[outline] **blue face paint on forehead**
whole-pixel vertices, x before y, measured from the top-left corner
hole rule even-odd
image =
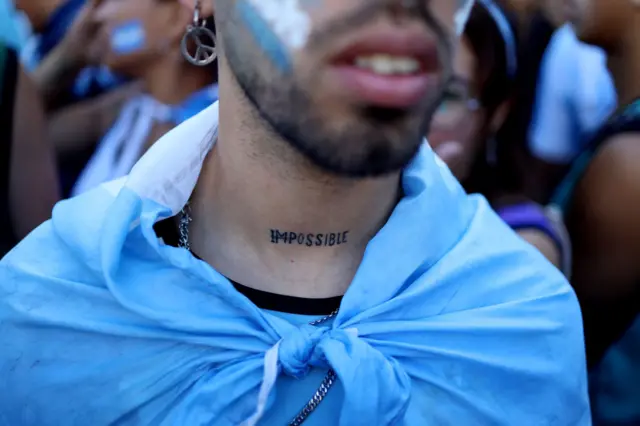
[[[143,24],[140,20],[130,20],[132,21],[127,21],[113,28],[110,34],[110,45],[113,52],[119,55],[125,55],[137,52],[143,49],[146,43],[146,36]]]
[[[264,53],[275,66],[282,72],[289,72],[292,66],[290,57],[286,47],[268,23],[248,0],[238,0],[236,3],[236,13],[246,26],[256,42]]]

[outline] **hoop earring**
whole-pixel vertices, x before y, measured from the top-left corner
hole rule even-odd
[[[200,20],[200,0],[196,0],[193,19],[193,23],[187,26],[186,32],[181,41],[181,51],[184,58],[190,63],[197,66],[206,66],[215,61],[217,57],[216,46],[216,37],[213,31],[205,27],[206,19]],[[191,43],[197,47],[193,54],[188,50]]]

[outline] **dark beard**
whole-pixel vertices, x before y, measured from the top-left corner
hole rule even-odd
[[[246,98],[273,132],[322,170],[340,176],[357,178],[382,176],[402,169],[413,159],[427,135],[432,118],[440,104],[451,74],[452,49],[444,30],[427,11],[429,27],[437,34],[443,78],[439,87],[430,94],[419,106],[412,110],[402,110],[368,107],[354,110],[353,119],[338,129],[322,117],[322,112],[314,105],[305,87],[314,87],[313,81],[303,85],[295,80],[295,75],[283,75],[270,66],[268,75],[274,77],[268,80],[259,71],[257,66],[240,53],[241,43],[227,45],[225,51],[229,66]]]

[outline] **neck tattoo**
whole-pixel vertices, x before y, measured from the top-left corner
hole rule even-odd
[[[290,426],[299,426],[303,424],[310,415],[324,399],[326,395],[338,379],[337,375],[333,369],[329,369],[329,371],[320,385],[318,389],[307,403],[293,419],[287,424]],[[187,203],[181,211],[178,216],[179,247],[184,248],[191,251],[191,247],[189,237],[189,229],[192,218],[189,203]],[[316,320],[309,322],[309,325],[316,327],[323,325],[337,316],[339,310],[335,310],[329,314]]]
[[[279,229],[270,229],[270,240],[272,244],[277,244],[294,245],[310,247],[330,247],[347,244],[348,240],[349,231],[322,233],[300,233],[289,231],[283,231]]]

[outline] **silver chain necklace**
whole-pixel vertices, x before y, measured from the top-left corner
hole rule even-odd
[[[331,388],[337,380],[337,374],[331,369],[330,369],[311,399],[307,402],[300,412],[288,423],[288,426],[299,426],[303,424],[306,419],[310,416],[324,399]],[[191,251],[191,246],[189,236],[189,229],[192,219],[190,207],[188,203],[182,210],[179,215],[178,229],[179,233],[179,239],[178,243],[179,247],[184,248]],[[334,318],[338,314],[338,309],[322,318],[310,322],[309,325],[314,326],[318,326]]]

